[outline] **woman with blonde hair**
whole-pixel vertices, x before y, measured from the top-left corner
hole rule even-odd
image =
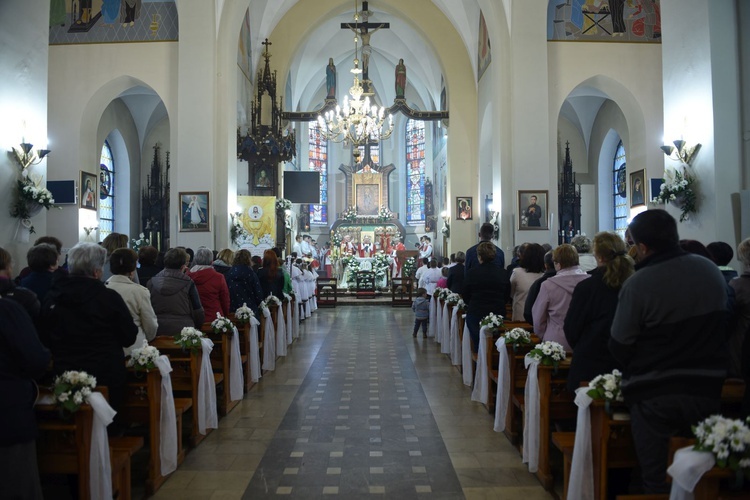
[[[219,251],[217,257],[213,262],[213,266],[216,271],[226,276],[228,271],[232,267],[234,259],[234,252],[230,249],[226,248]]]
[[[566,339],[575,352],[568,377],[568,389],[573,390],[579,387],[581,381],[589,381],[597,375],[611,372],[614,368],[621,368],[609,352],[608,345],[611,325],[617,308],[619,291],[622,285],[634,272],[634,261],[627,253],[627,245],[616,233],[602,232],[595,235],[593,242],[593,253],[598,265],[591,273],[591,278],[580,282],[574,290],[564,325]]]

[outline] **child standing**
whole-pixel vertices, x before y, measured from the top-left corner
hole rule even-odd
[[[423,336],[427,337],[427,330],[429,319],[429,309],[430,305],[428,296],[425,288],[418,288],[416,292],[417,297],[412,304],[412,309],[415,314],[415,320],[413,333],[413,337],[416,337],[421,324]]]

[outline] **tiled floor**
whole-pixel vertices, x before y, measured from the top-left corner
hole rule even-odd
[[[154,498],[365,498],[535,499],[550,498],[523,464],[503,435],[492,432],[492,419],[482,405],[470,402],[470,391],[432,340],[411,338],[412,311],[387,307],[348,307],[320,310],[303,324],[301,337],[292,347],[287,357],[278,361],[276,371],[267,374],[232,413],[220,420],[220,428],[211,433],[163,486]]]

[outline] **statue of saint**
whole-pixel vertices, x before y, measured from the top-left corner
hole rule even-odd
[[[406,68],[404,64],[403,59],[400,59],[398,64],[395,70],[395,82],[396,98],[404,98],[405,94],[406,84]]]
[[[334,99],[336,92],[336,77],[337,79],[335,64],[334,66],[333,58],[329,58],[329,62],[326,68],[326,79],[327,99]]]

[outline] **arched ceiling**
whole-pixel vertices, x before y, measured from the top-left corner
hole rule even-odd
[[[402,57],[407,68],[407,102],[415,108],[434,111],[439,105],[442,71],[437,56],[431,48],[431,44],[412,26],[411,22],[388,10],[389,6],[377,0],[371,0],[368,7],[371,12],[370,23],[389,22],[391,28],[371,34],[370,43],[372,50],[369,62],[369,74],[376,91],[376,102],[390,106],[395,96],[395,67]],[[352,77],[349,71],[353,66],[354,52],[353,31],[340,29],[340,24],[353,21],[355,1],[341,0],[341,8],[320,25],[311,29],[305,43],[299,48],[292,61],[284,107],[289,110],[311,110],[321,105],[324,99],[325,70],[329,57],[333,58],[337,71],[337,98],[341,101],[351,85]],[[463,41],[473,69],[476,75],[477,36],[480,10],[477,0],[432,0],[435,8],[448,18]],[[253,59],[256,69],[261,62],[262,42],[273,30],[286,13],[299,2],[312,2],[312,0],[250,0],[250,9]],[[361,0],[357,0],[357,8],[361,10]]]

